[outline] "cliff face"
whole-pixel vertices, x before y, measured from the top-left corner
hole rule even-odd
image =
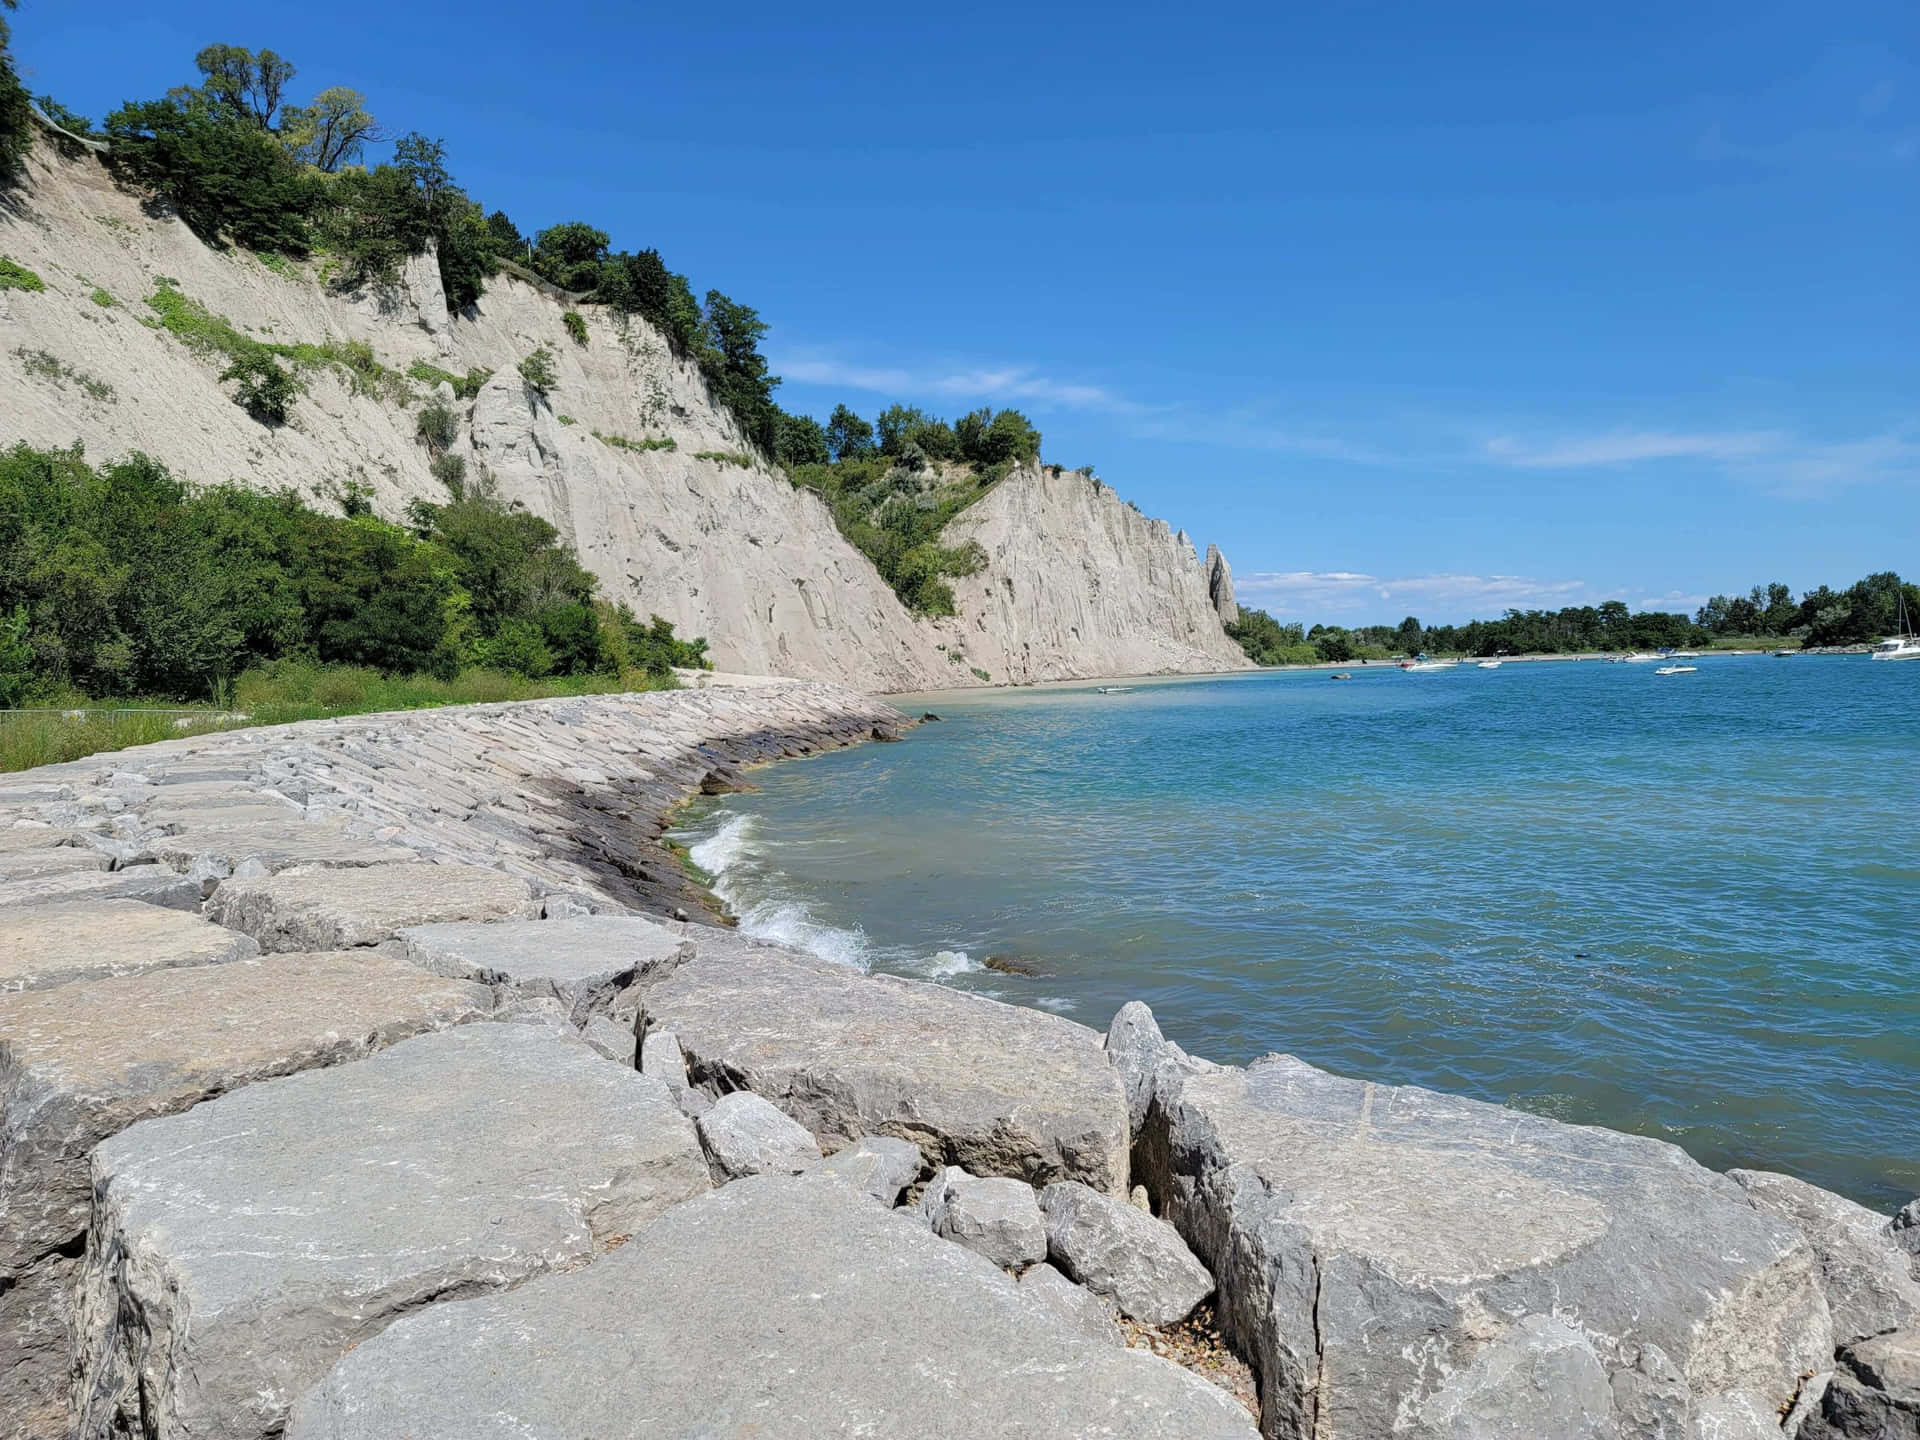
[[[1159,673],[1193,673],[1245,668],[1245,654],[1224,634],[1209,586],[1209,574],[1187,536],[1123,503],[1111,488],[1085,475],[1035,466],[1016,472],[956,518],[944,534],[948,544],[978,541],[989,557],[983,571],[954,582],[958,618],[941,623],[950,647],[963,650],[968,664],[1015,683],[1052,679]]]
[[[471,310],[449,316],[431,257],[419,257],[390,291],[341,294],[327,284],[324,259],[300,264],[208,249],[177,218],[148,216],[92,156],[65,160],[41,146],[25,186],[0,208],[0,251],[43,277],[45,292],[0,291],[0,444],[83,445],[95,460],[144,449],[190,481],[294,489],[323,507],[359,485],[381,514],[398,519],[411,501],[444,499],[414,425],[428,386],[371,387],[336,365],[308,371],[290,424],[269,429],[233,403],[220,358],[196,354],[155,324],[146,300],[165,280],[245,334],[270,343],[364,342],[398,376],[419,360],[456,374],[477,366],[496,372],[473,400],[452,405],[462,423],[453,452],[493,477],[501,496],[555,523],[611,597],[707,639],[722,669],[826,679],[884,692],[976,683],[975,665],[999,681],[1239,666],[1240,654],[1220,633],[1194,635],[1192,592],[1206,602],[1206,576],[1191,550],[1080,478],[1018,473],[954,523],[954,536],[978,536],[993,557],[986,573],[960,585],[962,621],[931,624],[908,614],[868,560],[842,538],[824,504],[757,457],[742,465],[698,453],[750,454],[731,415],[711,401],[700,373],[645,322],[586,305],[587,345],[568,337],[561,303],[503,274]],[[527,391],[514,367],[540,344],[554,352],[559,381],[544,401]],[[673,440],[674,449],[626,449],[601,438]],[[1052,511],[1080,487],[1070,514]]]

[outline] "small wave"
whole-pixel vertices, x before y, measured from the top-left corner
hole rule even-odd
[[[692,844],[687,851],[689,860],[704,873],[717,879],[725,876],[750,853],[754,817],[747,815],[731,815],[724,818],[712,834]]]
[[[965,951],[943,949],[937,951],[920,966],[926,975],[936,979],[943,979],[960,974],[985,969],[980,963],[971,959]]]
[[[756,844],[755,816],[727,815],[708,836],[688,846],[690,862],[712,879],[713,892],[736,918],[741,932],[751,937],[790,946],[829,961],[864,970],[871,968],[870,946],[863,931],[835,926],[818,919],[804,902],[783,891],[779,872],[770,868]]]

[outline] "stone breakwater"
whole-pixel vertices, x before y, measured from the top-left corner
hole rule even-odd
[[[1105,1033],[945,988],[858,972],[687,918],[693,896],[656,837],[685,795],[737,786],[748,764],[901,733],[903,716],[831,685],[778,685],[479,707],[226,733],[108,755],[0,781],[0,1436],[352,1439],[718,1435],[1278,1437],[1671,1437],[1675,1440],[1920,1436],[1920,1203],[1889,1220],[1784,1175],[1707,1172],[1672,1146],[1432,1093],[1339,1078],[1282,1055],[1231,1068],[1186,1056],[1135,1003]],[[1258,1381],[1258,1409],[1154,1352],[1185,1325],[1213,1325]]]

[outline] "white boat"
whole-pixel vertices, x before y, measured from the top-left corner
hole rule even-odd
[[[1680,650],[1667,652],[1667,659],[1675,661],[1696,659],[1700,658],[1699,652]]]
[[[1663,657],[1656,653],[1646,652],[1633,652],[1624,657],[1624,663],[1651,663],[1660,661]]]
[[[1697,672],[1698,666],[1684,664],[1671,664],[1658,667],[1655,673],[1659,675],[1667,675],[1693,673]]]
[[[1432,660],[1427,658],[1423,653],[1410,660],[1403,660],[1398,667],[1404,672],[1426,672],[1450,670],[1457,667],[1459,661],[1455,659]]]
[[[1908,617],[1905,604],[1905,588],[1903,583],[1898,593],[1898,618],[1899,634],[1885,639],[1870,652],[1870,658],[1876,661],[1920,660],[1920,636],[1915,635]]]
[[[1488,670],[1500,668],[1502,663],[1498,658],[1492,660],[1484,660],[1477,663],[1477,668]]]

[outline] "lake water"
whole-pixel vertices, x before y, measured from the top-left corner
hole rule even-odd
[[[1280,1050],[1346,1075],[1428,1086],[1676,1141],[1708,1165],[1784,1169],[1885,1210],[1920,1189],[1920,665],[1871,664],[1861,657],[1706,658],[1695,675],[1655,676],[1652,665],[1534,663],[1416,675],[1357,665],[1349,683],[1309,671],[1138,685],[1121,695],[1069,688],[922,697],[944,717],[896,745],[872,745],[760,771],[758,793],[726,798],[688,821],[696,859],[748,930],[865,968],[924,977],[1103,1027],[1127,998],[1146,999],[1168,1035],[1196,1054],[1229,1063]],[[1011,956],[1040,973],[1014,976],[983,967],[989,956]]]

